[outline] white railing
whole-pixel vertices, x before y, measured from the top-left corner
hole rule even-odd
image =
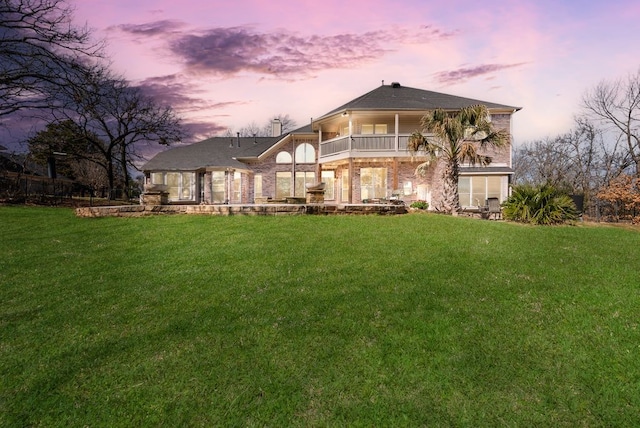
[[[352,150],[364,151],[368,150],[383,151],[395,151],[395,136],[354,136],[352,140],[351,149]]]
[[[409,135],[399,135],[397,147],[396,146],[396,139],[395,135],[356,135],[349,137],[350,136],[339,137],[320,143],[320,157],[334,155],[343,152],[365,152],[369,151],[382,152],[389,152],[390,156],[398,152],[406,152]]]
[[[350,150],[349,143],[349,137],[340,137],[320,143],[320,156],[324,156],[338,153]]]

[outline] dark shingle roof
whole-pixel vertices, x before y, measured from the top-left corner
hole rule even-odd
[[[507,167],[485,166],[487,167],[460,167],[459,173],[464,174],[484,174],[491,173],[510,174],[514,174],[514,169]]]
[[[484,104],[489,108],[514,110],[518,110],[521,108],[511,106],[462,97],[425,90],[402,86],[396,83],[389,85],[383,85],[361,96],[356,98],[337,108],[323,115],[320,119],[345,110],[427,110],[439,108],[447,110],[456,110],[461,108],[479,104]]]
[[[243,137],[239,139],[235,137],[214,137],[200,142],[178,147],[159,153],[143,166],[143,170],[147,171],[160,170],[195,170],[208,167],[219,167],[242,168],[247,166],[234,158],[249,157],[255,157],[259,155],[281,139],[281,137]]]

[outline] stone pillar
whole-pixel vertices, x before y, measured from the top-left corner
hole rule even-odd
[[[319,204],[324,203],[324,190],[308,190],[307,192],[307,196],[306,201],[308,204]]]

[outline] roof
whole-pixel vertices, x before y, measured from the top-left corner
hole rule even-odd
[[[507,167],[489,166],[483,167],[460,167],[459,171],[461,175],[487,174],[514,174],[514,169]]]
[[[186,170],[191,171],[209,167],[218,168],[246,168],[246,164],[236,159],[256,158],[267,151],[277,143],[289,135],[313,133],[310,123],[279,137],[239,137],[213,137],[203,141],[187,145],[174,147],[159,153],[142,167],[143,171],[164,170]]]
[[[207,167],[246,168],[245,164],[235,159],[239,157],[257,157],[283,137],[226,137],[213,137],[197,143],[175,147],[159,153],[143,166],[143,170],[147,171],[158,170],[184,170],[191,171]]]
[[[395,82],[390,85],[382,85],[371,91],[346,103],[322,116],[317,120],[348,110],[430,110],[439,108],[447,110],[457,110],[464,107],[481,104],[491,109],[519,110],[522,108],[512,106],[457,96],[425,90],[402,86]]]
[[[204,168],[246,168],[246,164],[240,161],[268,154],[268,150],[291,135],[313,133],[313,124],[311,123],[277,137],[215,137],[193,144],[175,147],[159,153],[143,166],[144,171],[157,171],[161,170],[172,171],[192,171]],[[453,110],[479,104],[485,105],[490,109],[517,111],[521,108],[430,91],[401,86],[398,82],[390,85],[383,85],[333,110],[314,121],[314,123],[337,113],[352,110],[384,111],[388,110],[403,111],[423,111],[438,108]]]

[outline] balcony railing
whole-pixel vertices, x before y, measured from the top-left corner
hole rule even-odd
[[[406,154],[409,135],[399,135],[397,145],[396,145],[396,135],[355,135],[349,136],[339,137],[320,143],[320,158],[345,152],[349,153],[358,152],[386,152],[390,156],[394,156],[394,153],[402,154]]]

